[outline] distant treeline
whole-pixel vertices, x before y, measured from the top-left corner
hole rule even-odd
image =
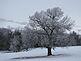
[[[34,41],[33,40],[34,38],[33,37],[35,37],[35,35],[32,33],[34,31],[28,28],[25,29],[23,30],[14,30],[13,32],[11,29],[8,29],[8,28],[0,28],[0,50],[22,51],[21,50],[30,48],[33,45],[33,47],[42,47],[42,45],[40,45],[40,37],[42,37],[42,36],[38,36],[39,39],[38,40],[39,41],[34,43]],[[64,33],[64,38],[65,36],[69,36],[67,37],[67,41],[63,41],[61,40],[62,42],[60,42],[58,41],[57,44],[55,46],[57,46],[57,47],[64,47],[64,45],[67,45],[67,46],[81,46],[81,35],[77,34],[76,32],[73,31],[73,32],[71,32],[70,34]],[[30,41],[26,40],[29,39]],[[30,43],[32,43],[31,45]],[[30,37],[30,36],[32,36]],[[31,33],[31,34],[30,33]],[[37,37],[37,36],[36,37]],[[31,38],[32,37],[32,38]],[[31,41],[32,41],[32,42]],[[43,43],[42,43],[43,44]],[[34,45],[33,44],[34,44]],[[62,45],[61,45],[62,44]],[[44,46],[43,47],[44,47]]]

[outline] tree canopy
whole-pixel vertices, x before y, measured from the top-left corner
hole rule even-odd
[[[71,20],[68,16],[64,16],[64,14],[62,10],[58,7],[56,7],[52,9],[47,9],[47,11],[36,12],[33,16],[30,16],[30,24],[32,28],[33,29],[38,31],[38,30],[42,31],[38,33],[40,34],[48,36],[47,37],[48,42],[49,41],[48,45],[50,46],[53,45],[49,43],[51,43],[56,40],[54,40],[54,39],[56,35],[59,35],[64,33],[65,32],[67,31],[65,30],[70,30],[72,26],[72,24],[73,24]]]

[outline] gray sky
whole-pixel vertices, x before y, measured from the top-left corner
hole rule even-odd
[[[2,18],[10,21],[23,22],[27,22],[28,19],[29,18],[27,17],[32,15],[37,11],[45,10],[49,8],[59,7],[64,11],[65,15],[67,15],[71,17],[75,22],[74,30],[77,30],[79,27],[81,30],[81,0],[0,0],[0,18]],[[5,26],[6,23],[6,26],[10,24],[11,24],[11,26],[17,25],[19,24],[13,23],[15,24],[0,21],[0,24],[3,26]],[[20,26],[22,26],[22,25],[18,25]]]

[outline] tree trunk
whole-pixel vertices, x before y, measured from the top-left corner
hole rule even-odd
[[[48,49],[48,56],[52,55],[51,50],[51,48],[50,47],[46,48]]]

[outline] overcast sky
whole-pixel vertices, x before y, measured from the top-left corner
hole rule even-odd
[[[75,22],[75,27],[73,28],[78,28],[76,27],[81,28],[81,0],[0,0],[0,18],[5,19],[10,21],[23,22],[27,22],[28,18],[28,16],[31,16],[32,15],[37,11],[45,10],[49,8],[59,7],[64,11],[65,15],[67,15],[71,17]],[[11,26],[18,25],[16,23],[14,24],[0,21],[0,24],[5,27],[5,23],[7,25],[11,24]]]

